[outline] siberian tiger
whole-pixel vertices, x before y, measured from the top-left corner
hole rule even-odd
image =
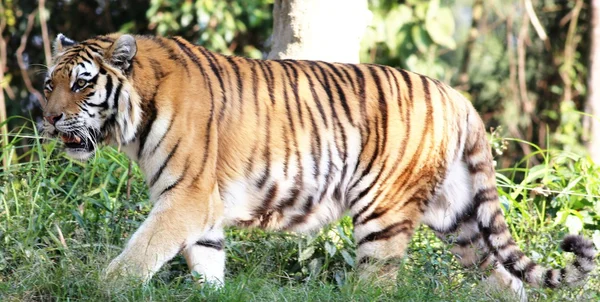
[[[566,236],[561,248],[576,255],[574,262],[561,269],[549,269],[536,264],[521,251],[509,233],[498,198],[493,160],[482,121],[470,102],[453,89],[436,80],[404,70],[369,64],[343,64],[314,61],[260,60],[217,54],[178,37],[171,38],[109,34],[77,43],[59,34],[55,42],[54,65],[49,68],[45,85],[44,129],[47,134],[61,138],[70,157],[87,160],[102,142],[120,146],[137,164],[144,173],[154,207],[149,216],[132,236],[123,251],[107,268],[108,275],[125,274],[148,280],[166,262],[181,251],[191,270],[203,275],[206,281],[223,284],[225,271],[224,226],[237,226],[301,232],[315,230],[347,213],[353,218],[358,264],[370,269],[378,262],[401,258],[415,229],[421,223],[426,224],[451,245],[463,265],[492,266],[495,277],[520,293],[524,281],[535,286],[555,287],[573,284],[584,279],[594,267],[595,251],[591,242],[579,236]]]

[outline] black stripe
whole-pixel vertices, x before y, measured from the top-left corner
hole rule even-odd
[[[114,107],[112,108],[119,108],[120,94],[122,88],[122,84],[120,81],[116,89],[115,90],[113,104]]]
[[[333,94],[331,90],[331,85],[329,85],[329,79],[328,75],[324,71],[322,67],[316,62],[312,61],[308,61],[310,69],[314,73],[315,77],[315,78],[320,84],[322,88],[325,92],[327,95],[327,101],[331,104],[333,104],[334,100]],[[332,114],[334,120],[338,117],[336,112],[332,110]],[[317,70],[319,71],[323,79],[322,81],[318,76],[317,71]]]
[[[318,80],[318,79],[314,71],[312,75],[307,73],[307,72],[303,67],[299,70],[302,71],[305,75],[307,79],[309,84],[309,88],[315,104],[316,105],[322,120],[323,120],[325,128],[329,128],[329,124],[326,113],[325,113],[319,97],[315,90],[315,84],[312,79],[313,79],[313,77]],[[309,69],[310,71],[310,66]]]
[[[518,262],[525,257],[524,253],[519,250],[516,250],[505,259],[501,261],[503,266],[514,276],[517,277],[522,280],[525,280],[524,270],[517,269],[515,266]]]
[[[381,84],[381,80],[374,67],[369,65],[369,70],[374,81],[376,85],[377,90],[379,99],[378,100],[379,106],[379,110],[381,115],[382,127],[382,143],[381,141],[382,148],[381,152],[385,152],[387,144],[387,130],[389,126],[388,123],[388,113],[386,99]]]
[[[269,216],[272,209],[272,205],[275,201],[278,194],[278,184],[273,184],[268,191],[265,196],[265,200],[263,201],[262,205],[258,207],[258,209],[254,211],[253,216],[261,220],[261,225],[263,228],[267,226],[270,220],[265,217]]]
[[[154,154],[158,149],[172,128],[175,119],[176,114],[175,112],[169,122],[169,126],[168,126],[166,131],[165,132],[159,140],[153,149],[150,153],[150,156]]]
[[[501,209],[497,209],[492,216],[490,220],[490,230],[491,234],[500,234],[507,230],[507,225],[502,218],[502,220],[501,220],[499,225],[498,226],[495,222],[496,220],[499,216],[503,217],[503,213],[502,213]]]
[[[292,145],[292,149],[297,150],[296,133],[293,116],[292,118],[290,103],[292,102],[288,98],[288,88],[287,83],[290,83],[291,81],[288,76],[287,68],[283,65],[280,65],[284,72],[281,72],[281,77],[283,89],[283,100],[285,104],[286,114],[288,121],[289,129],[288,127],[284,127],[285,132],[284,137],[285,148],[284,171],[284,178],[288,178],[287,177],[289,170],[289,162],[291,155],[291,151],[289,142],[291,141]],[[291,135],[291,139],[287,138]]]
[[[150,64],[150,68],[152,69],[154,76],[156,82],[160,82],[161,80],[165,75],[161,65],[158,61],[152,58],[149,58]]]
[[[307,104],[306,107],[309,117],[311,128],[311,133],[314,140],[314,144],[311,144],[311,154],[315,164],[313,168],[310,172],[314,179],[320,173],[320,169],[319,164],[321,157],[321,145],[322,145],[320,132],[312,111]]]
[[[554,283],[554,278],[555,270],[551,269],[549,269],[545,271],[543,277],[545,286],[551,288],[556,288],[559,284],[560,286],[560,282]]]
[[[481,237],[481,233],[479,232],[474,233],[471,237],[465,238],[460,238],[456,240],[455,244],[461,247],[465,247],[472,244],[476,243]]]
[[[294,61],[289,61],[281,61],[281,64],[288,67],[291,70],[292,74],[289,74],[287,68],[284,68],[287,75],[289,79],[289,83],[292,87],[293,92],[296,105],[298,110],[297,112],[299,119],[301,127],[304,128],[304,121],[302,107],[300,103],[300,99],[298,85],[299,80],[298,76],[298,72],[296,69],[296,65]]]
[[[498,199],[497,189],[494,187],[488,187],[486,188],[480,188],[475,195],[473,200],[476,208],[477,209],[484,203],[497,201]]]
[[[366,104],[367,103],[366,96],[366,80],[364,75],[362,71],[358,65],[354,64],[349,64],[351,65],[346,65],[352,68],[358,81],[358,91],[357,93],[359,98],[358,103],[359,101],[361,115],[363,119],[367,117],[367,113]]]
[[[158,170],[152,178],[150,182],[150,188],[154,185],[161,175],[164,169],[167,165],[170,160],[177,150],[181,140],[181,138],[180,138],[175,145],[159,168]]]
[[[222,105],[221,109],[219,113],[218,120],[221,121],[224,117],[224,111],[226,107],[227,102],[228,102],[226,93],[225,92],[225,87],[223,79],[221,73],[221,69],[213,53],[209,51],[202,47],[197,46],[197,49],[204,55],[207,60],[209,64],[210,68],[217,79],[219,83],[221,98],[222,96]]]
[[[266,165],[264,174],[263,175],[259,180],[256,185],[261,189],[263,188],[270,176],[271,161],[270,142],[270,137],[271,133],[270,128],[270,123],[271,123],[269,114],[265,114],[266,120],[265,127],[266,137],[266,141],[264,146],[264,150],[263,154],[264,160],[265,165]]]
[[[250,73],[251,71],[252,84],[251,89],[252,95],[254,102],[256,123],[260,125],[260,108],[258,96],[258,77],[256,67],[257,63],[253,60],[246,61],[251,64]],[[248,164],[245,170],[250,174],[254,167],[254,156],[250,156],[248,160]],[[255,154],[258,147],[258,140],[254,140],[251,154]]]
[[[394,265],[398,264],[402,261],[402,257],[392,257],[384,259],[376,258],[372,256],[362,256],[357,262],[359,266],[366,265],[381,265],[385,266],[390,265]]]
[[[224,246],[224,239],[216,240],[205,239],[201,239],[196,242],[197,245],[203,246],[209,248],[215,249],[215,250],[219,251],[223,250]]]
[[[98,36],[93,39],[108,43],[113,43],[114,41],[115,40],[106,36]]]
[[[176,38],[175,41],[180,48],[192,61],[197,67],[199,71],[203,77],[205,81],[205,85],[209,88],[209,96],[211,101],[210,114],[209,118],[207,122],[205,138],[205,151],[203,157],[202,164],[200,168],[200,173],[193,178],[196,179],[203,171],[208,159],[208,154],[210,143],[210,136],[212,124],[214,116],[214,96],[212,86],[208,77],[204,70],[198,57],[194,54],[192,50],[190,49]]]
[[[536,268],[537,264],[530,260],[530,261],[526,266],[524,270],[524,276],[525,278]]]
[[[257,62],[263,73],[264,74],[268,92],[270,100],[273,105],[275,104],[276,100],[274,93],[274,77],[271,69],[266,65],[267,61],[259,60],[255,61]]]
[[[292,186],[293,189],[290,190],[290,194],[289,197],[281,201],[277,207],[278,211],[282,212],[285,209],[290,207],[294,205],[298,198],[301,192],[301,190],[300,189],[296,187],[299,183],[302,187],[302,183],[299,181],[300,177],[299,179],[295,179],[295,181],[293,185]]]
[[[105,88],[106,92],[106,96],[102,102],[98,104],[91,103],[86,101],[85,104],[89,106],[96,107],[100,107],[106,110],[107,109],[109,108],[109,104],[108,102],[113,93],[113,86],[112,79],[110,75],[109,74],[106,78],[106,83]],[[101,69],[101,74],[102,72],[105,69]]]
[[[501,251],[506,249],[511,246],[517,246],[513,238],[508,238],[508,240],[504,243],[496,247],[496,249],[497,251]]]
[[[409,99],[411,102],[414,101],[413,87],[411,78],[407,71],[402,69],[398,69],[398,70],[401,74],[403,78],[405,83],[408,88],[409,95]]]
[[[138,149],[138,158],[141,158],[145,145],[146,140],[151,130],[153,124],[156,119],[157,115],[157,111],[154,96],[147,102],[147,107],[144,111],[144,114],[147,114],[148,116],[145,124],[142,126],[140,134],[140,141]]]
[[[312,213],[312,208],[314,200],[315,199],[311,196],[306,199],[306,200],[302,208],[302,213],[298,214],[291,218],[290,222],[284,227],[281,229],[288,229],[296,225],[304,223]]]
[[[189,77],[189,71],[187,63],[185,59],[179,54],[175,53],[174,49],[169,46],[162,37],[154,37],[152,40],[159,44],[161,49],[166,50],[169,56],[169,59],[183,66],[186,71]],[[177,40],[175,40],[176,44],[181,48],[182,47],[181,43]]]
[[[324,68],[320,64],[320,62],[312,62],[311,66],[317,68],[323,78],[324,82],[319,81],[328,95],[328,100],[330,107],[332,118],[332,123],[334,135],[334,141],[336,149],[342,153],[343,160],[346,161],[346,147],[345,134],[341,123],[338,117],[337,111],[335,109],[335,99],[332,92],[331,93],[332,82],[337,85],[337,80],[331,78],[332,74],[330,72],[326,72]],[[343,136],[343,147],[338,146],[338,133]],[[345,97],[338,84],[338,96],[340,99],[343,95]],[[331,153],[331,149],[328,149],[330,153]],[[330,176],[329,171],[327,175]],[[329,156],[329,160],[332,158]]]
[[[109,100],[113,93],[113,88],[112,77],[109,75],[107,75],[106,79],[106,84],[105,88],[106,92],[106,96],[102,104],[104,104],[103,108],[108,109],[109,105]]]
[[[371,233],[360,240],[357,245],[359,246],[369,242],[383,240],[388,239],[397,235],[404,232],[412,231],[412,221],[408,219],[395,223],[379,231]]]
[[[244,100],[243,94],[244,90],[244,86],[243,83],[238,64],[235,61],[233,57],[227,56],[229,57],[226,57],[228,63],[229,63],[233,70],[235,74],[237,90],[239,98],[239,105],[240,115],[243,116],[244,114],[244,107],[246,106],[243,106]]]
[[[190,165],[189,159],[189,155],[187,159],[186,158],[184,169],[180,176],[177,179],[177,180],[165,188],[159,195],[160,196],[175,188],[183,179],[187,173],[188,170]]]
[[[375,148],[368,163],[366,167],[362,172],[360,176],[350,187],[352,188],[367,175],[370,173],[376,160],[379,156],[380,151],[378,141],[379,143],[379,122],[377,119],[375,122]],[[370,188],[366,188],[358,197],[351,201],[350,206],[351,208],[361,199],[360,195],[365,196],[362,193],[365,191],[370,190]],[[378,173],[377,179],[378,177],[383,173]],[[362,151],[359,157],[362,157]],[[368,144],[368,140],[364,144]],[[369,131],[369,135],[370,134],[371,131]],[[369,139],[370,135],[367,137]],[[364,146],[362,149],[364,150]]]

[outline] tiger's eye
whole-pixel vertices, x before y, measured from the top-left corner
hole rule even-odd
[[[79,87],[83,87],[86,83],[86,81],[82,79],[78,79],[80,80],[77,80],[77,84]]]

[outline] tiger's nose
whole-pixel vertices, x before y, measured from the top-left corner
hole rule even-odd
[[[63,113],[61,113],[57,115],[50,115],[44,116],[44,119],[52,125],[53,125],[63,117]]]

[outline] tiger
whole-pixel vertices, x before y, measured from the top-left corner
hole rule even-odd
[[[147,36],[113,33],[77,42],[61,34],[55,38],[53,60],[44,83],[45,104],[42,127],[47,136],[61,138],[67,155],[82,162],[91,158],[102,143],[115,146],[136,162],[145,177],[153,207],[145,220],[129,239],[122,252],[106,267],[105,276],[133,276],[146,283],[167,261],[182,253],[191,271],[203,277],[201,281],[223,286],[225,279],[225,227],[241,227],[302,233],[314,231],[347,215],[351,216],[356,250],[356,262],[361,272],[378,272],[378,263],[392,263],[402,259],[415,229],[423,223],[445,242],[462,265],[490,269],[491,278],[522,296],[524,284],[551,288],[582,283],[594,268],[596,252],[591,241],[579,235],[566,235],[560,248],[575,255],[574,261],[561,269],[546,268],[527,257],[512,238],[499,201],[493,158],[482,119],[466,97],[442,82],[420,74],[381,65],[338,63],[304,60],[262,60],[220,54],[177,37]]]

